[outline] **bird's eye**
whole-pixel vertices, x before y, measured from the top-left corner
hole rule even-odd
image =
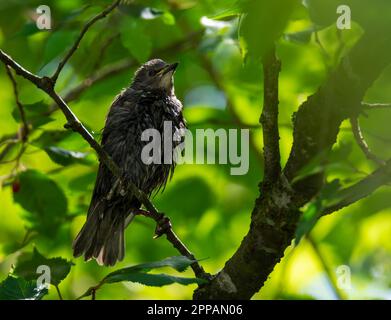
[[[148,72],[148,76],[152,77],[153,76],[155,75],[155,71],[153,70],[151,70]]]

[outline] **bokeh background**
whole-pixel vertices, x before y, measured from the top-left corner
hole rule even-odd
[[[56,87],[63,97],[81,84],[82,89],[68,104],[98,139],[110,104],[123,87],[128,86],[137,67],[148,59],[157,57],[180,64],[175,76],[176,95],[183,101],[189,128],[250,128],[250,171],[244,176],[230,176],[230,165],[179,165],[164,193],[154,196],[153,203],[170,217],[177,233],[210,273],[217,273],[236,249],[249,228],[250,216],[262,177],[262,134],[258,121],[261,112],[263,91],[262,69],[260,61],[245,58],[238,35],[239,19],[235,14],[235,0],[168,0],[164,1],[131,1],[93,26],[64,70]],[[72,258],[71,243],[84,222],[98,165],[96,157],[87,144],[75,133],[64,133],[64,117],[60,112],[51,110],[51,101],[31,84],[17,76],[20,100],[25,105],[36,104],[42,112],[50,112],[50,117],[31,112],[29,116],[34,126],[22,157],[15,161],[23,144],[14,137],[20,128],[12,86],[3,66],[0,66],[0,155],[0,282],[7,277],[23,252],[31,252],[35,246],[45,257],[61,257],[75,262],[69,274],[59,287],[65,299],[75,299],[110,272],[119,268],[144,262],[160,260],[178,254],[164,238],[153,240],[154,222],[141,217],[137,218],[126,231],[126,259],[112,268],[101,267],[94,263]],[[349,298],[376,299],[391,298],[391,189],[385,186],[366,199],[321,220],[299,243],[288,248],[283,260],[275,269],[264,287],[253,299],[326,299]],[[319,87],[330,72],[363,33],[362,26],[353,21],[351,30],[338,30],[335,25],[326,23],[314,33],[314,14],[309,11],[302,3],[289,10],[291,17],[277,46],[277,52],[282,62],[280,81],[280,125],[282,164],[287,160],[292,142],[292,116],[302,102]],[[40,1],[11,0],[0,2],[0,47],[28,69],[40,75],[51,74],[87,20],[102,10],[111,1],[58,0],[45,2],[51,7],[53,30],[39,31],[34,22]],[[367,160],[355,142],[348,122],[344,121],[327,170],[328,181],[338,178],[344,185],[357,181],[377,167]],[[178,284],[162,287],[150,287],[128,282],[103,286],[96,295],[100,299],[190,299],[195,285],[183,286]],[[375,110],[360,118],[363,133],[374,153],[385,160],[391,156],[391,118],[388,110]],[[365,97],[367,102],[391,102],[391,68],[387,68]],[[338,289],[337,267],[347,265],[351,272],[351,291]],[[22,183],[19,174],[26,170],[37,170],[49,185]],[[18,199],[24,196],[44,202],[42,210],[25,210]],[[72,158],[59,157],[52,147],[84,153]],[[276,20],[266,14],[261,17],[272,27]],[[59,299],[52,287],[45,299]],[[264,29],[251,31],[262,41]],[[184,275],[193,276],[189,269]],[[108,70],[115,71],[102,76]],[[175,275],[171,270],[162,270]]]

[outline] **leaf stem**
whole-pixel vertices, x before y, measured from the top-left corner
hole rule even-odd
[[[56,290],[60,300],[63,300],[63,298],[58,285],[55,285]]]

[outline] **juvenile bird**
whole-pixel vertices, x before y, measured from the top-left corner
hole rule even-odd
[[[110,108],[102,135],[102,147],[122,170],[124,179],[129,179],[141,190],[149,196],[154,192],[165,186],[168,180],[172,176],[176,162],[164,163],[165,141],[161,139],[160,163],[145,164],[141,157],[143,149],[148,142],[141,139],[142,133],[147,129],[157,129],[163,138],[164,123],[169,124],[174,133],[184,129],[186,125],[182,113],[182,103],[175,97],[173,75],[179,63],[169,64],[158,58],[147,62],[136,71],[131,85],[120,93],[115,99]],[[132,212],[140,208],[141,204],[135,196],[124,196],[117,184],[117,180],[105,165],[101,163],[99,168],[86,222],[73,242],[73,253],[75,257],[83,255],[86,261],[94,257],[100,265],[113,265],[124,258],[125,251],[124,238],[124,231],[129,221],[133,216]],[[165,152],[172,152],[179,142],[172,141],[171,149]]]

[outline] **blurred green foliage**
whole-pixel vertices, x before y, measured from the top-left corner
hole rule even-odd
[[[338,30],[335,25],[337,0],[275,1],[193,0],[129,1],[89,30],[76,53],[66,66],[56,87],[63,96],[84,81],[86,89],[69,105],[98,139],[113,97],[129,84],[138,65],[153,57],[180,62],[175,79],[176,94],[185,104],[185,113],[190,129],[251,127],[250,169],[245,176],[230,176],[228,165],[180,165],[164,193],[154,196],[153,203],[170,217],[179,236],[196,255],[208,272],[217,273],[239,245],[249,226],[250,215],[262,176],[262,133],[258,125],[263,96],[261,56],[277,40],[277,51],[283,65],[280,80],[280,129],[282,162],[287,161],[292,141],[292,115],[308,95],[312,94],[364,31],[389,32],[391,5],[388,0],[342,1],[352,7],[352,30]],[[64,118],[58,111],[51,112],[51,101],[27,81],[17,78],[20,98],[32,127],[26,147],[14,136],[20,129],[20,120],[11,83],[1,65],[0,82],[0,129],[1,137],[0,154],[8,147],[7,155],[0,160],[0,282],[0,290],[6,286],[9,293],[0,294],[0,298],[42,297],[47,291],[33,287],[33,269],[40,260],[59,268],[53,276],[65,299],[74,299],[115,270],[148,261],[159,261],[178,254],[165,239],[153,240],[154,223],[139,216],[126,231],[126,259],[112,269],[72,258],[71,243],[84,221],[98,166],[96,158],[84,140],[76,134],[63,130]],[[346,293],[351,298],[390,298],[391,238],[391,190],[386,185],[370,197],[321,220],[313,226],[314,207],[322,205],[322,199],[316,199],[305,208],[299,238],[310,231],[319,248],[317,253],[304,236],[298,246],[289,248],[284,259],[274,270],[265,286],[253,299],[335,298],[330,281],[319,258],[319,252],[333,272],[340,265],[348,265],[352,272],[352,290]],[[34,22],[40,1],[13,0],[0,2],[0,47],[28,69],[40,75],[52,74],[65,52],[72,44],[86,22],[111,1],[51,0],[45,2],[51,7],[53,30],[40,31]],[[326,168],[329,189],[322,192],[331,197],[339,188],[353,183],[373,170],[376,166],[369,162],[355,143],[348,122],[342,124],[338,140]],[[96,297],[104,299],[189,299],[196,286],[175,284],[158,288],[130,282],[120,282],[100,288]],[[390,111],[378,109],[360,118],[364,135],[375,154],[384,159],[391,157]],[[391,102],[391,68],[387,68],[365,97],[367,102]],[[130,61],[128,68],[90,85],[96,75],[125,61]],[[143,274],[145,284],[155,276],[165,283],[178,282],[167,264],[163,270],[172,277],[161,279],[155,271]],[[57,292],[51,287],[45,298],[57,299]],[[306,170],[319,170],[316,163]],[[133,280],[134,273],[121,280]],[[194,277],[188,269],[184,277]],[[382,16],[375,16],[381,6]]]

